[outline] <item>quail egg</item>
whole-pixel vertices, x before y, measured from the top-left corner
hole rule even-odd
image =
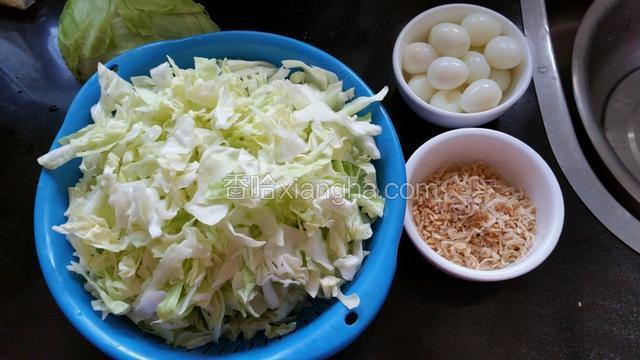
[[[438,55],[432,45],[422,42],[415,42],[406,46],[403,53],[402,62],[402,66],[403,70],[410,74],[416,74],[425,73],[430,65],[438,56]]]
[[[477,80],[481,79],[485,79],[489,77],[491,72],[491,69],[485,58],[483,54],[474,51],[470,51],[464,56],[463,60],[468,67],[469,73],[466,83],[471,83]]]
[[[511,84],[511,75],[509,71],[510,70],[502,70],[492,69],[489,78],[497,83],[503,93],[508,90]]]
[[[457,24],[449,23],[441,23],[434,26],[431,30],[429,36],[429,42],[441,56],[463,57],[469,49],[470,45],[470,36],[466,29]]]
[[[469,73],[469,69],[465,63],[459,59],[445,56],[437,59],[432,62],[427,71],[427,77],[429,82],[435,89],[444,90],[454,89],[463,84],[467,80]]]
[[[440,90],[435,93],[430,100],[430,104],[435,107],[445,111],[457,113],[461,113],[462,111],[460,104],[461,94],[459,91],[454,89],[455,90]]]
[[[502,70],[510,69],[515,67],[523,60],[523,50],[515,39],[507,36],[499,36],[490,40],[485,47],[484,52],[487,61],[492,68]]]
[[[480,47],[486,45],[491,39],[500,35],[502,31],[500,23],[491,15],[480,13],[474,13],[465,17],[460,25],[466,29],[470,36],[470,44],[474,47]]]
[[[502,96],[502,93],[498,84],[492,80],[488,79],[482,79],[474,82],[469,85],[462,94],[460,98],[460,107],[466,112],[470,113],[488,110],[497,106]]]
[[[409,87],[418,97],[427,102],[430,100],[435,91],[435,90],[428,81],[427,76],[425,75],[414,75],[408,82]]]

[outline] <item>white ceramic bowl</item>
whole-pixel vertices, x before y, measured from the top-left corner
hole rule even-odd
[[[509,135],[497,131],[478,128],[470,128],[449,131],[430,139],[414,152],[407,162],[406,166],[408,183],[414,186],[436,170],[447,163],[467,163],[482,161],[493,167],[513,186],[522,186],[536,207],[536,233],[534,245],[523,258],[503,268],[495,270],[474,270],[453,263],[440,256],[426,244],[418,232],[412,215],[413,199],[408,198],[404,224],[405,230],[419,252],[436,267],[449,274],[459,278],[476,281],[496,281],[509,279],[525,274],[540,265],[550,254],[557,244],[563,224],[564,216],[564,207],[562,194],[557,180],[552,171],[539,154],[523,142]]]
[[[436,125],[451,128],[470,127],[482,125],[496,119],[509,109],[524,93],[528,87],[532,76],[532,58],[526,38],[517,26],[505,17],[495,11],[479,6],[467,4],[450,4],[432,8],[420,14],[414,18],[403,28],[396,41],[393,53],[393,66],[400,93],[410,108],[422,118]],[[522,62],[512,71],[512,82],[510,88],[505,91],[501,100],[497,107],[486,111],[474,113],[454,113],[445,111],[432,106],[415,95],[407,85],[409,77],[402,69],[401,64],[402,50],[410,43],[418,41],[426,42],[431,28],[437,24],[444,22],[451,22],[459,24],[465,16],[477,12],[491,14],[502,25],[502,34],[514,38],[526,52]]]

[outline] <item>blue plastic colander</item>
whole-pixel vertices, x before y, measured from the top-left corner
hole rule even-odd
[[[373,227],[373,238],[367,241],[367,248],[370,252],[353,282],[342,288],[346,294],[356,292],[361,300],[360,306],[350,311],[339,302],[327,300],[315,300],[300,313],[297,330],[283,337],[268,339],[261,335],[249,340],[211,344],[190,351],[165,344],[162,339],[143,333],[126,317],[110,316],[102,321],[100,313],[93,311],[90,304],[91,296],[83,287],[83,279],[67,270],[66,266],[73,259],[72,248],[63,236],[52,231],[52,226],[65,222],[64,212],[68,205],[67,188],[74,185],[79,177],[79,160],[73,161],[53,171],[43,170],[38,185],[35,205],[34,226],[37,251],[44,277],[56,301],[69,320],[86,338],[108,355],[117,358],[183,359],[220,356],[227,358],[289,358],[323,358],[332,355],[354,340],[372,320],[382,305],[390,287],[395,270],[397,250],[404,216],[405,200],[395,192],[405,181],[404,160],[399,142],[391,121],[381,105],[375,104],[364,110],[372,112],[374,122],[380,125],[384,131],[375,139],[383,158],[374,162],[378,172],[378,184],[381,190],[387,189],[392,196],[387,196],[383,218],[377,220]],[[259,32],[229,31],[149,44],[124,53],[106,64],[109,68],[116,69],[123,78],[147,74],[150,69],[165,61],[169,54],[180,67],[193,67],[193,57],[236,58],[250,60],[262,60],[277,64],[284,59],[295,59],[333,71],[343,81],[346,88],[354,87],[357,96],[372,95],[371,91],[361,79],[345,65],[330,55],[308,44],[282,36]],[[57,140],[61,137],[74,132],[90,123],[90,107],[99,100],[100,93],[98,80],[95,74],[81,89],[73,101],[52,148],[58,147]]]

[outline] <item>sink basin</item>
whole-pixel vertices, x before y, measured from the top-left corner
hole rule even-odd
[[[534,0],[521,1],[524,30],[532,50],[534,71],[533,79],[548,139],[557,161],[569,183],[591,212],[615,235],[634,250],[640,253],[640,189],[633,165],[640,163],[633,150],[637,123],[640,118],[640,91],[632,91],[630,85],[640,80],[640,74],[634,76],[634,70],[640,66],[640,50],[636,53],[629,44],[636,37],[640,42],[640,27],[633,23],[632,18],[640,9],[640,3],[633,1],[598,0],[593,3],[585,0],[565,2]]]
[[[578,58],[574,54],[574,44],[579,29],[588,10],[592,4],[592,0],[583,0],[568,2],[557,2],[547,1],[549,33],[551,39],[558,71],[566,98],[566,104],[570,113],[574,131],[588,165],[602,182],[611,196],[637,218],[640,218],[640,204],[621,183],[615,175],[613,170],[623,168],[616,173],[624,173],[626,169],[613,147],[608,140],[612,129],[618,129],[618,127],[612,126],[605,127],[604,114],[599,117],[591,116],[590,126],[588,131],[584,119],[581,115],[574,97],[574,77],[572,73],[572,58]],[[606,88],[612,88],[618,83],[614,83],[607,86],[602,86],[602,92],[606,92]],[[602,102],[612,103],[608,95],[601,98]],[[598,139],[599,151],[595,145],[593,139]],[[609,115],[609,120],[617,117]],[[596,99],[588,95],[590,100]]]
[[[637,85],[640,81],[640,25],[637,21],[637,16],[640,12],[640,2],[620,0],[596,0],[585,14],[577,33],[573,49],[572,67],[573,87],[576,104],[585,130],[597,153],[617,181],[636,202],[640,202],[640,92]]]

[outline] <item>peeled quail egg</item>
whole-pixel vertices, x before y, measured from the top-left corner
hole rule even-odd
[[[475,81],[480,79],[484,79],[488,78],[491,72],[491,69],[485,58],[483,54],[474,51],[470,51],[464,56],[463,60],[467,66],[469,70],[469,74],[466,83],[471,83]]]
[[[502,93],[498,84],[492,80],[486,79],[481,79],[470,84],[460,97],[460,107],[466,112],[470,113],[488,110],[497,106],[501,98]]]
[[[457,58],[444,56],[437,59],[432,62],[427,71],[427,77],[430,84],[435,88],[441,90],[445,90],[454,89],[465,82],[469,74],[469,70],[466,64]]]
[[[462,112],[460,105],[461,93],[457,90],[440,90],[435,93],[430,100],[430,104],[435,107],[449,112],[453,112],[458,113]]]
[[[523,51],[522,49],[515,39],[507,36],[499,36],[490,40],[487,44],[484,50],[484,54],[489,65],[493,68],[501,70],[511,69],[519,64],[523,58]]]
[[[460,25],[466,29],[470,36],[470,44],[475,47],[482,46],[488,43],[491,39],[500,35],[502,31],[500,23],[491,15],[480,13],[474,13],[465,17]]]
[[[408,82],[409,87],[418,97],[427,102],[430,100],[435,91],[435,90],[429,83],[426,75],[414,75]]]
[[[507,70],[502,70],[492,69],[489,78],[497,83],[503,93],[510,87],[511,83],[511,75],[509,71]]]
[[[462,57],[469,50],[470,44],[470,35],[464,28],[459,25],[451,23],[441,23],[434,26],[431,30],[429,36],[429,42],[441,56]]]
[[[430,64],[438,57],[438,55],[433,47],[429,44],[422,42],[414,42],[406,46],[403,53],[402,62],[402,66],[403,70],[410,74],[416,74],[425,73]]]

